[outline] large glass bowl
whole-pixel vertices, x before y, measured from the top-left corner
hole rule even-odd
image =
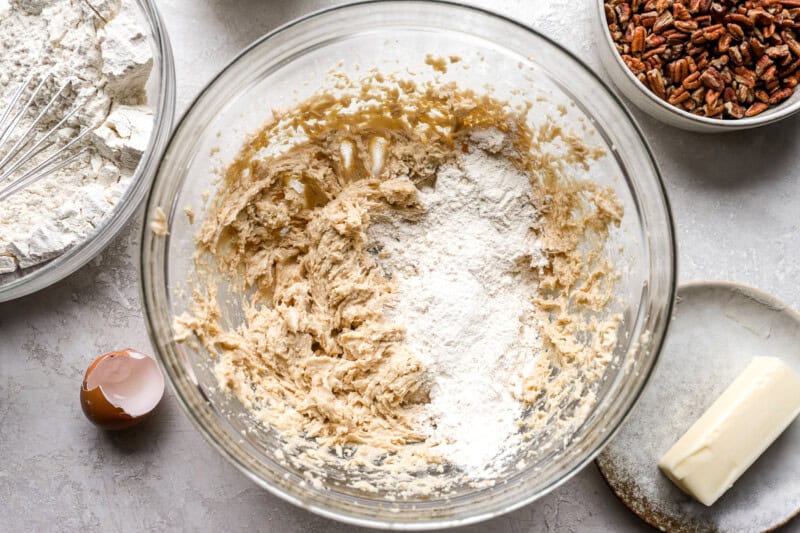
[[[124,0],[132,1],[140,15],[140,22],[148,36],[153,56],[154,65],[146,88],[148,103],[153,112],[153,128],[148,145],[135,170],[127,190],[113,209],[93,232],[58,257],[39,265],[0,277],[0,302],[18,298],[42,289],[64,278],[87,263],[107,246],[137,211],[152,183],[157,167],[168,141],[173,122],[175,109],[175,75],[172,51],[166,29],[153,0]]]
[[[197,98],[177,128],[162,161],[146,210],[149,221],[160,207],[167,213],[169,236],[157,236],[145,228],[142,240],[142,289],[149,332],[159,358],[181,404],[198,428],[224,456],[261,486],[288,501],[319,514],[339,520],[366,526],[417,529],[460,525],[487,519],[531,502],[564,482],[593,459],[630,411],[653,369],[667,328],[673,301],[676,273],[674,236],[669,206],[652,154],[631,116],[610,89],[572,55],[528,27],[481,10],[447,3],[398,1],[355,4],[323,11],[289,24],[258,40],[221,72]],[[362,72],[371,66],[426,72],[421,60],[427,54],[462,56],[462,62],[447,71],[461,84],[477,88],[490,83],[500,96],[519,91],[534,99],[531,78],[538,89],[575,102],[568,116],[578,115],[609,153],[594,173],[596,180],[615,189],[627,213],[619,229],[613,232],[611,250],[624,249],[615,259],[622,275],[616,293],[624,321],[612,364],[599,391],[599,400],[586,421],[542,459],[517,469],[512,464],[495,486],[481,490],[459,486],[448,498],[395,500],[342,483],[316,486],[304,480],[303,472],[281,465],[277,436],[267,428],[259,427],[237,401],[219,392],[207,352],[174,341],[172,318],[186,309],[187,278],[192,269],[193,238],[202,218],[203,197],[215,189],[215,168],[231,159],[247,134],[262,124],[272,108],[283,107],[318,90],[329,68],[344,60],[343,69],[359,63]],[[242,315],[236,299],[224,304],[223,314]],[[198,211],[198,222],[191,226],[183,211],[187,205]]]

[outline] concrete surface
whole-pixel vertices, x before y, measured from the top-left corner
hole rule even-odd
[[[61,283],[30,297],[0,305],[0,531],[88,530],[137,531],[149,530],[238,531],[247,529],[280,532],[348,531],[352,530],[291,506],[261,490],[223,460],[192,427],[169,394],[155,417],[137,429],[111,435],[97,430],[84,419],[78,403],[79,385],[86,365],[99,353],[128,346],[149,350],[138,297],[138,237],[141,220],[136,220],[93,262]],[[800,308],[800,142],[798,117],[761,130],[720,136],[690,135],[637,115],[661,165],[674,210],[680,247],[681,279],[724,279],[747,283],[773,293],[795,308]],[[183,111],[197,92],[236,52],[261,34],[297,16],[333,3],[320,1],[200,0],[159,0],[172,40],[177,65],[179,113]],[[543,500],[508,515],[463,531],[531,532],[536,531],[634,531],[646,528],[615,501],[592,465]],[[593,0],[480,1],[480,4],[535,26],[577,53],[600,72],[593,45]]]

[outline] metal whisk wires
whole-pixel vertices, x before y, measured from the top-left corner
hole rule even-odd
[[[71,110],[46,132],[40,133],[41,124],[48,118],[56,104],[70,85],[71,81],[64,82],[42,109],[36,110],[36,100],[53,73],[47,73],[25,99],[25,94],[33,86],[35,77],[32,73],[14,92],[7,107],[0,116],[0,201],[65,167],[83,154],[88,148],[79,148],[79,144],[93,129],[85,128],[79,132],[65,144],[55,149],[58,134],[62,127],[85,106],[86,101],[72,106]],[[32,122],[26,127],[19,125],[26,115],[35,115]]]

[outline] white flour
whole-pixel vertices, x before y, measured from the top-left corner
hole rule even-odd
[[[519,376],[531,370],[540,344],[532,315],[535,281],[524,276],[531,264],[541,264],[542,256],[531,226],[538,216],[528,199],[530,187],[527,175],[517,171],[507,160],[484,150],[498,151],[506,140],[499,132],[490,130],[474,134],[469,152],[460,157],[461,168],[451,165],[438,171],[435,189],[423,188],[420,196],[427,212],[420,220],[412,222],[396,218],[370,226],[370,235],[379,251],[381,268],[398,279],[399,297],[389,317],[406,328],[408,346],[427,365],[431,382],[431,401],[427,406],[425,428],[445,458],[475,478],[492,477],[495,464],[512,455],[522,405],[514,398]]]
[[[89,105],[65,127],[58,142],[59,146],[66,144],[80,128],[98,126],[86,144],[92,149],[68,167],[0,202],[0,275],[31,267],[60,255],[93,232],[124,194],[140,157],[148,142],[153,124],[152,112],[145,105],[145,86],[153,64],[152,53],[131,0],[108,0],[0,0],[0,114],[4,110],[17,87],[33,72],[37,82],[52,68],[53,75],[37,101],[43,106],[67,80],[73,81],[42,131],[47,130],[69,111],[76,102],[91,98]],[[20,122],[25,127],[33,121],[31,115]]]

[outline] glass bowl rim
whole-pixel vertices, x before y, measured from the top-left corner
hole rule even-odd
[[[423,530],[470,525],[505,514],[535,501],[562,485],[592,462],[608,442],[618,431],[631,412],[653,373],[668,332],[669,320],[673,310],[677,280],[677,247],[673,214],[662,176],[653,152],[640,127],[619,96],[594,71],[572,52],[528,25],[490,10],[449,0],[362,0],[315,10],[281,25],[259,37],[236,54],[195,96],[175,125],[156,172],[156,177],[148,195],[140,245],[140,291],[146,326],[160,366],[167,376],[172,390],[186,415],[207,441],[230,463],[259,486],[283,500],[320,516],[352,525],[376,528],[406,530]],[[551,484],[508,505],[496,508],[490,512],[455,518],[435,518],[414,522],[394,521],[388,518],[376,518],[329,509],[309,498],[303,498],[272,484],[255,473],[221,442],[216,439],[205,425],[179,387],[180,376],[173,376],[171,366],[162,352],[163,347],[154,318],[154,309],[158,304],[152,300],[152,285],[148,268],[150,261],[150,243],[155,239],[148,224],[159,205],[155,205],[156,184],[161,176],[164,164],[187,120],[204,97],[230,69],[257,47],[300,24],[337,12],[371,5],[418,4],[439,6],[444,9],[472,11],[480,16],[494,18],[523,30],[548,43],[567,56],[601,87],[612,100],[645,149],[643,156],[651,163],[665,219],[665,230],[668,235],[668,249],[670,257],[667,282],[668,298],[663,308],[666,318],[651,348],[650,366],[643,373],[644,377],[638,389],[634,391],[615,426],[606,432],[583,458],[567,469]],[[169,259],[166,255],[161,267],[166,268]],[[167,344],[175,344],[174,338],[165,339]]]

